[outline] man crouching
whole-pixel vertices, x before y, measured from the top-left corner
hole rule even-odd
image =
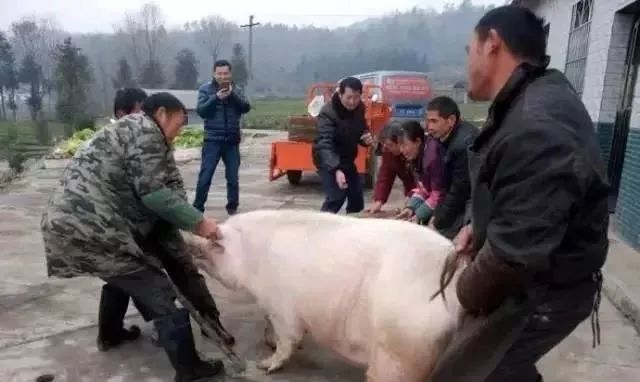
[[[41,221],[49,277],[69,278],[84,275],[99,277],[107,283],[101,295],[98,345],[107,348],[138,337],[139,329],[123,329],[123,320],[130,296],[146,321],[153,320],[163,346],[176,372],[175,381],[192,381],[219,375],[223,369],[222,361],[203,362],[196,352],[188,312],[175,306],[176,293],[164,270],[168,272],[175,285],[198,310],[205,307],[203,315],[219,324],[217,309],[190,255],[185,251],[179,229],[189,230],[205,238],[216,237],[217,223],[205,217],[187,202],[181,176],[176,166],[171,143],[185,123],[185,107],[178,99],[167,93],[158,93],[147,98],[142,105],[142,112],[128,115],[98,131],[75,155],[66,168],[59,186],[52,196]]]

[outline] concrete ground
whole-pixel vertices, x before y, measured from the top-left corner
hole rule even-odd
[[[46,200],[60,175],[64,161],[48,161],[46,168],[33,171],[0,192],[0,381],[35,381],[41,374],[53,374],[56,381],[105,381],[112,382],[135,381],[173,381],[173,372],[164,353],[152,345],[150,339],[150,324],[143,322],[132,308],[129,312],[129,322],[139,324],[143,330],[143,339],[108,353],[97,352],[95,344],[98,296],[101,282],[86,278],[59,280],[47,278],[38,223]],[[602,345],[593,351],[590,322],[586,322],[540,363],[546,381],[612,381],[631,382],[640,380],[640,336],[606,298],[601,306]],[[252,381],[303,381],[307,382],[342,381],[362,381],[362,371],[343,362],[331,354],[308,343],[285,370],[268,377],[253,367],[251,362],[267,354],[260,342],[263,330],[263,316],[255,306],[232,302],[221,288],[213,288],[214,295],[220,303],[225,325],[238,339],[236,347],[239,354],[250,361],[246,379]],[[322,196],[317,178],[312,174],[303,178],[303,184],[293,188],[284,178],[272,183],[267,182],[269,142],[278,136],[247,136],[242,145],[243,160],[241,172],[241,211],[261,208],[319,208]],[[208,203],[210,215],[224,220],[225,186],[223,164],[216,174]],[[200,161],[189,159],[197,149],[177,155],[192,200]],[[196,330],[196,340],[201,351],[209,357],[220,357],[216,347],[201,338]],[[401,198],[400,192],[396,189],[393,196]]]

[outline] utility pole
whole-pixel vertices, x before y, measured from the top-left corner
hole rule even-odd
[[[253,81],[253,71],[252,67],[253,53],[253,28],[261,23],[254,23],[254,15],[250,15],[249,20],[249,24],[241,25],[242,28],[249,28],[249,37],[248,60],[248,74],[249,82]]]

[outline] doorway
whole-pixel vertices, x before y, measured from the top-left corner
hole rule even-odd
[[[637,74],[640,62],[640,13],[635,13],[630,35],[625,63],[621,97],[617,108],[609,159],[608,168],[609,179],[611,186],[611,192],[609,200],[609,209],[610,213],[615,213],[620,187],[620,186],[630,122],[632,112],[634,92],[637,79]]]

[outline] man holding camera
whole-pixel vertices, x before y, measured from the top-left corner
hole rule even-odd
[[[225,176],[227,183],[227,202],[226,209],[229,215],[236,214],[239,203],[239,176],[240,156],[239,145],[241,140],[240,121],[242,115],[248,113],[251,109],[250,105],[232,82],[231,64],[225,60],[217,60],[214,65],[213,81],[205,84],[199,88],[198,95],[197,112],[204,121],[205,136],[202,149],[202,159],[194,203],[194,207],[204,212],[208,194],[217,165],[221,158],[225,166]]]

